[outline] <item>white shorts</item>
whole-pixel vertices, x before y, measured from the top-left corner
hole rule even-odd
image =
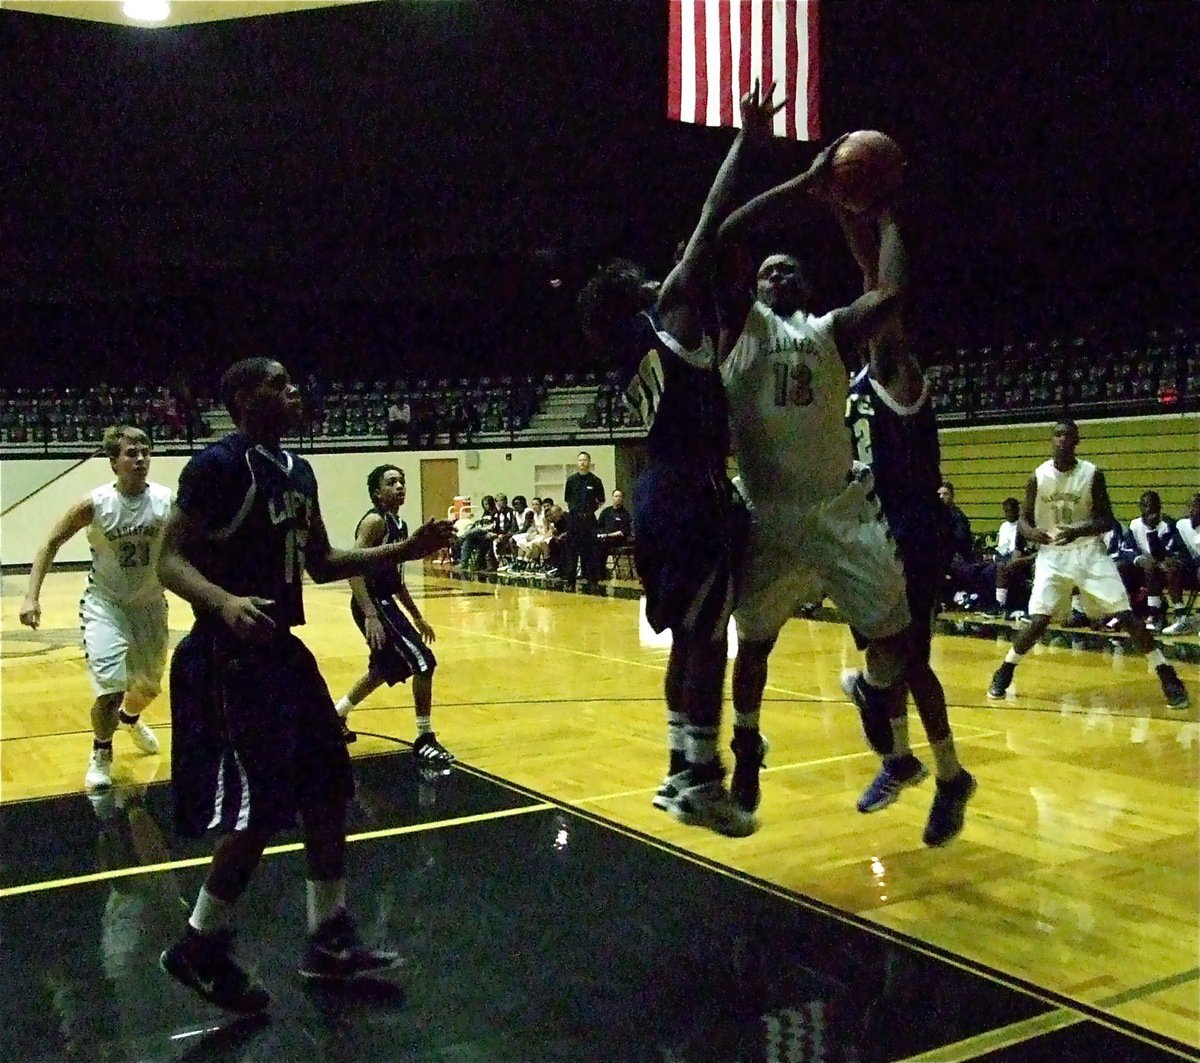
[[[1089,538],[1061,547],[1040,547],[1036,556],[1033,583],[1028,610],[1029,615],[1062,616],[1069,611],[1073,591],[1078,589],[1082,612],[1093,619],[1130,610],[1130,602],[1116,565],[1098,538]]]
[[[850,625],[866,638],[884,638],[904,630],[910,622],[903,568],[875,493],[869,468],[855,464],[855,477],[836,498],[802,509],[772,502],[752,507],[753,523],[750,543],[739,579],[739,603],[734,614],[738,638],[744,641],[765,641],[775,638],[800,602],[819,602],[827,594]]]
[[[158,695],[167,658],[168,632],[166,599],[161,594],[131,605],[118,605],[88,590],[80,601],[80,614],[85,654],[93,692],[97,696],[137,689],[151,696]]]

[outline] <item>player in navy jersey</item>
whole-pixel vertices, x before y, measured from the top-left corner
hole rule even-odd
[[[345,720],[354,707],[381,685],[411,680],[417,728],[413,750],[418,766],[440,773],[456,759],[440,744],[431,726],[432,680],[437,661],[430,645],[435,639],[434,629],[426,622],[405,583],[402,564],[351,579],[353,619],[366,638],[371,653],[367,670],[336,705],[347,743],[356,739]],[[405,472],[389,463],[372,469],[367,478],[367,490],[373,506],[360,520],[356,529],[356,547],[366,548],[408,539],[407,525],[398,516],[406,496]]]
[[[207,877],[182,937],[161,955],[162,966],[171,976],[206,1000],[233,1011],[256,1012],[268,1006],[271,996],[232,959],[232,916],[271,836],[301,819],[306,850],[309,941],[299,971],[307,979],[338,980],[395,966],[397,953],[363,947],[347,910],[344,860],[346,807],[354,786],[337,713],[312,655],[290,629],[303,623],[302,578],[305,573],[321,583],[433,553],[450,541],[450,522],[429,522],[409,540],[371,549],[338,550],[331,547],[320,512],[316,481],[308,461],[282,448],[279,440],[298,423],[304,407],[283,365],[263,357],[236,362],[222,377],[221,393],[238,430],[194,456],[181,473],[176,501],[168,519],[158,569],[160,582],[193,605],[196,624],[175,650],[171,668],[172,766],[177,826],[184,834],[221,830]]]
[[[901,319],[891,321],[869,344],[870,362],[851,379],[845,414],[856,459],[872,468],[876,492],[902,560],[910,615],[909,652],[902,676],[917,708],[935,759],[936,792],[924,833],[925,844],[943,845],[961,832],[966,804],[975,790],[975,780],[958,762],[943,688],[930,663],[933,623],[946,560],[949,534],[946,508],[937,495],[941,480],[939,435],[927,382],[905,336]],[[904,787],[922,781],[928,772],[908,746],[907,699],[897,699],[891,713],[891,743],[875,747],[884,759],[880,771],[858,802],[860,812],[874,812],[892,803]],[[839,212],[839,220],[863,273],[865,290],[875,287],[878,239],[873,220]],[[844,683],[851,690],[857,688],[857,672]]]
[[[746,534],[746,519],[725,472],[729,446],[728,412],[711,337],[703,329],[711,300],[709,288],[712,249],[718,225],[732,205],[730,199],[746,138],[765,135],[775,110],[770,89],[760,98],[757,86],[741,100],[741,129],[716,177],[685,250],[661,286],[651,283],[637,265],[620,259],[601,269],[580,295],[585,331],[621,362],[629,380],[626,397],[648,427],[646,446],[649,463],[636,482],[633,510],[635,564],[645,592],[647,619],[655,631],[671,630],[672,644],[665,683],[669,755],[667,774],[653,802],[680,820],[734,836],[750,834],[757,826],[752,812],[730,799],[717,749],[726,665],[727,628],[734,602],[734,573]],[[752,767],[755,789],[762,753],[757,743],[737,760]]]

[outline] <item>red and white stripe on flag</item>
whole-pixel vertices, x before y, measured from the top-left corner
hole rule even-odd
[[[758,78],[763,91],[774,81],[776,101],[786,95],[786,106],[774,117],[774,134],[804,140],[815,140],[820,136],[819,103],[818,0],[669,0],[668,117],[681,121],[712,126],[740,126],[739,100]]]

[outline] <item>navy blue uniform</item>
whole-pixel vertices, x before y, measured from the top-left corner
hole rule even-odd
[[[390,685],[407,680],[411,675],[432,673],[437,663],[432,650],[424,644],[419,633],[394,597],[404,586],[402,565],[380,567],[363,577],[366,589],[384,628],[386,643],[381,649],[370,648],[369,669]],[[408,539],[408,526],[393,515],[378,509],[372,509],[360,519],[356,532],[357,536],[363,520],[375,513],[385,520],[384,545]],[[365,617],[356,600],[351,598],[351,611],[356,625],[366,636]]]
[[[945,569],[948,538],[947,510],[936,494],[941,483],[938,429],[927,386],[913,407],[902,407],[874,380],[867,365],[851,380],[845,419],[851,434],[854,457],[872,468],[875,488],[905,569],[907,594],[915,635],[924,638],[926,648],[932,636],[932,620]]]
[[[253,446],[235,432],[192,457],[180,476],[176,504],[203,533],[203,543],[190,560],[206,578],[233,594],[272,600],[266,609],[278,626],[269,644],[240,641],[219,617],[197,610],[194,627],[176,649],[171,667],[172,765],[177,825],[184,834],[199,834],[206,828],[280,830],[291,826],[304,804],[349,798],[353,792],[350,765],[334,704],[312,654],[289,629],[304,623],[302,580],[309,527],[318,510],[316,481],[309,463],[285,450]]]
[[[734,574],[746,542],[750,518],[726,475],[726,460],[730,450],[728,406],[711,342],[707,340],[697,351],[687,351],[663,330],[650,312],[637,316],[629,346],[627,401],[637,409],[648,428],[646,441],[649,463],[637,480],[633,511],[635,564],[646,594],[647,619],[655,631],[678,628],[714,640],[723,637],[734,605]]]

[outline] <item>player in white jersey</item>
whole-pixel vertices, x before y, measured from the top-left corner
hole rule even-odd
[[[843,421],[849,377],[842,355],[877,335],[898,312],[907,280],[905,249],[893,214],[880,214],[876,284],[849,305],[818,317],[809,312],[809,295],[798,260],[787,254],[770,254],[758,270],[752,296],[748,278],[730,278],[722,287],[722,374],[730,405],[734,449],[754,524],[739,583],[740,601],[735,613],[739,646],[734,668],[735,743],[757,734],[768,659],[781,629],[799,602],[819,600],[827,593],[866,643],[867,659],[857,698],[870,745],[881,753],[893,748],[889,720],[905,689],[901,681],[910,622],[903,569],[876,496],[870,467],[852,461],[850,440]],[[735,248],[765,215],[792,208],[810,192],[825,198],[828,161],[840,141],[834,141],[803,174],[749,201],[722,225],[720,242]]]
[[[129,733],[134,745],[145,754],[158,753],[158,739],[140,716],[159,691],[167,653],[167,603],[155,571],[164,526],[171,504],[171,490],[147,480],[150,463],[150,440],[142,430],[124,424],[107,429],[102,444],[117,480],[94,489],[55,524],[33,561],[27,593],[20,610],[20,623],[36,629],[41,621],[40,592],[46,574],[61,546],[85,527],[93,559],[80,609],[84,649],[95,701],[92,707],[93,747],[85,777],[87,788],[111,786],[112,740],[118,726]]]
[[[1053,427],[1053,457],[1039,466],[1028,480],[1019,529],[1026,539],[1038,544],[1029,609],[1029,623],[1015,634],[1010,651],[994,674],[987,695],[993,701],[1006,698],[1016,666],[1047,629],[1053,616],[1066,613],[1071,604],[1072,592],[1077,587],[1081,609],[1092,619],[1115,613],[1133,648],[1146,654],[1159,679],[1169,708],[1182,710],[1190,704],[1186,690],[1143,624],[1134,621],[1129,599],[1113,559],[1106,552],[1101,536],[1114,522],[1103,472],[1095,464],[1075,457],[1080,434],[1074,421],[1065,418]]]

